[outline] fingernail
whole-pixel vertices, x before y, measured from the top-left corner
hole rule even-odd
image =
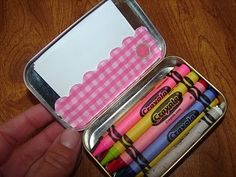
[[[70,129],[66,129],[62,134],[60,140],[62,145],[63,145],[71,149],[74,149],[80,142],[80,138],[79,133],[74,130]]]

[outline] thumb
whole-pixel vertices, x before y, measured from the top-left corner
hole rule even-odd
[[[79,133],[71,129],[67,129],[56,139],[39,163],[38,166],[37,172],[32,175],[32,176],[39,177],[66,177],[71,175],[75,166],[78,155],[80,151],[81,145],[81,139]]]

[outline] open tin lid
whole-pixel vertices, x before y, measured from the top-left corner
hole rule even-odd
[[[166,51],[166,46],[164,40],[135,1],[131,0],[107,0],[103,1],[73,24],[36,55],[26,66],[24,74],[24,79],[26,84],[29,89],[65,127],[72,127],[80,131],[85,129],[93,122],[133,86],[147,73],[164,58]]]

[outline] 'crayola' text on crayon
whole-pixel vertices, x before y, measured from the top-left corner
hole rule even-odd
[[[167,136],[168,141],[171,142],[182,132],[183,132],[185,128],[189,125],[198,117],[199,113],[197,110],[194,110],[190,112],[181,119],[170,131]]]
[[[167,86],[165,87],[164,87],[161,89],[150,98],[144,105],[141,109],[140,112],[140,116],[142,117],[148,112],[161,100],[171,91],[171,88]]]
[[[151,119],[153,123],[154,127],[156,125],[158,125],[166,119],[169,115],[175,111],[182,102],[183,99],[182,94],[181,92],[177,92],[173,94],[166,100],[156,109],[152,115]]]

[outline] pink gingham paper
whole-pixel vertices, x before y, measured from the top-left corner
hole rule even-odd
[[[72,127],[78,130],[82,130],[102,111],[118,96],[138,78],[155,62],[161,58],[162,54],[157,42],[149,33],[145,27],[141,27],[135,30],[135,36],[125,38],[122,43],[122,47],[113,49],[110,54],[110,59],[104,60],[99,64],[96,71],[91,71],[84,74],[83,83],[75,85],[71,88],[69,96],[60,98],[56,101],[55,108],[56,111],[59,116]]]

